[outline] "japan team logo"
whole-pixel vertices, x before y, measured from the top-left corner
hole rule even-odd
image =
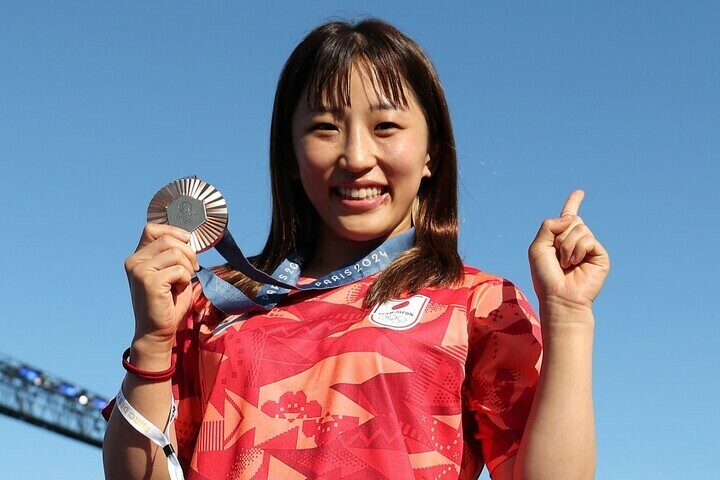
[[[375,307],[370,314],[369,319],[375,325],[396,330],[405,330],[410,328],[418,323],[429,302],[429,298],[423,295],[415,295],[405,299],[392,299]]]

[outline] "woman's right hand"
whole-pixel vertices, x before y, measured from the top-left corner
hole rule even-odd
[[[158,352],[170,352],[179,323],[190,308],[192,299],[191,277],[199,268],[195,252],[188,244],[190,234],[182,229],[168,225],[147,223],[135,253],[126,259],[125,266],[130,288],[136,324],[133,345],[141,344]]]

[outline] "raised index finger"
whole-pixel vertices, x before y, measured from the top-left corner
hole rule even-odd
[[[579,190],[579,189],[572,192],[566,201],[561,212],[561,216],[570,215],[577,215],[580,205],[583,200],[585,194],[583,190]]]

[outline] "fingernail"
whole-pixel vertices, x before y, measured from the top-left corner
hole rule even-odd
[[[576,255],[572,255],[570,259],[570,264],[575,264],[576,262]]]

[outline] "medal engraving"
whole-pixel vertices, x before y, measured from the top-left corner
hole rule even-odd
[[[185,229],[189,232],[192,232],[203,224],[207,219],[205,205],[201,201],[186,195],[181,195],[167,207],[167,218],[170,225]]]
[[[174,181],[160,189],[155,195],[148,206],[147,215],[148,223],[168,224],[185,230],[191,233],[190,246],[198,253],[209,249],[216,245],[225,233],[228,222],[228,212],[225,200],[221,193],[213,186],[195,177],[186,177]]]

